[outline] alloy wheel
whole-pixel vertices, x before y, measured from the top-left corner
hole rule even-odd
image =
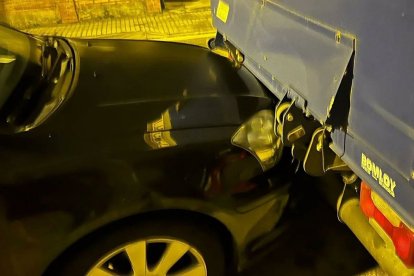
[[[198,250],[187,243],[180,240],[169,238],[150,238],[148,239],[135,241],[122,246],[108,253],[103,257],[91,268],[87,274],[89,276],[103,276],[122,275],[145,276],[207,276],[207,270],[206,263]]]

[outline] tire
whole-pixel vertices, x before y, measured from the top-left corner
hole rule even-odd
[[[100,233],[91,235],[83,242],[74,247],[57,261],[49,271],[51,275],[69,275],[73,276],[80,275],[96,276],[107,275],[148,275],[152,276],[173,275],[182,276],[187,275],[191,276],[196,275],[220,276],[225,275],[226,266],[224,250],[219,237],[205,227],[200,227],[200,223],[194,224],[169,219],[165,220],[154,220],[128,225],[119,225]],[[190,271],[194,274],[183,274]]]

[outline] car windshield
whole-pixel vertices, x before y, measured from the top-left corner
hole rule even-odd
[[[22,33],[0,25],[0,108],[2,107],[9,96],[18,83],[24,72],[30,57],[31,49],[31,44],[29,38]]]

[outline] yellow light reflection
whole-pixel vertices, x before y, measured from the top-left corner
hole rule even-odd
[[[163,112],[159,118],[148,123],[147,124],[147,133],[144,134],[144,139],[147,145],[153,149],[157,149],[171,147],[178,145],[172,136],[170,132],[172,125],[169,111],[168,109]]]

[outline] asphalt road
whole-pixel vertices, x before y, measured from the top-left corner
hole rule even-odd
[[[339,222],[336,216],[336,211],[330,206],[310,187],[303,187],[307,190],[303,199],[299,201],[297,210],[294,213],[294,218],[292,223],[284,234],[277,239],[276,242],[269,247],[270,252],[244,271],[240,276],[271,275],[380,275],[387,275],[379,269],[375,271],[371,270],[377,266],[376,262],[354,236],[347,226]],[[304,186],[310,184],[305,182],[300,184]]]

